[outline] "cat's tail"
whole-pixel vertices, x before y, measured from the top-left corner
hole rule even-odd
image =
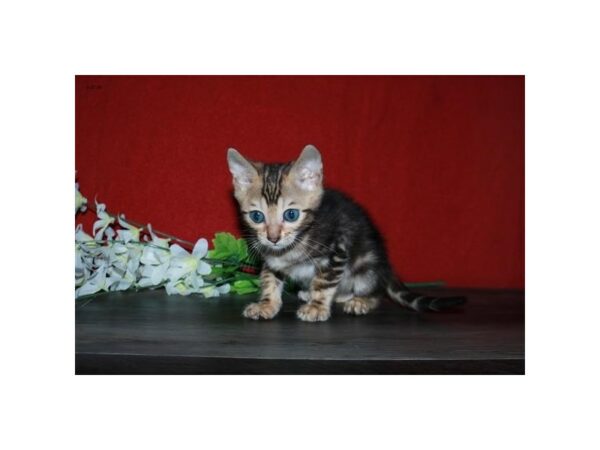
[[[395,278],[388,283],[387,290],[389,297],[403,306],[420,312],[427,311],[439,311],[462,305],[466,302],[466,297],[461,296],[438,297],[425,295],[413,292],[406,287],[399,279]]]

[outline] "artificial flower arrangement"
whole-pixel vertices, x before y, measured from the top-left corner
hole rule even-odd
[[[207,240],[201,237],[195,244],[152,229],[151,223],[145,226],[126,219],[124,215],[113,215],[108,212],[105,204],[95,201],[95,211],[97,218],[93,225],[92,235],[85,233],[81,225],[77,226],[75,232],[75,299],[87,298],[104,292],[164,288],[169,295],[182,295],[199,294],[205,297],[215,297],[227,293],[246,294],[259,292],[258,260],[250,255],[245,240],[235,238],[231,233],[217,233],[212,241],[213,249],[209,250]],[[75,215],[92,209],[75,184]]]

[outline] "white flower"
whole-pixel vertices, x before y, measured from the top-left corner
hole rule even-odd
[[[170,248],[171,254],[171,263],[167,272],[168,277],[171,282],[177,281],[187,275],[206,275],[211,273],[211,266],[201,259],[206,256],[208,249],[208,243],[206,239],[200,238],[196,243],[191,254],[177,244],[173,244]]]
[[[116,234],[116,233],[112,227],[108,226],[104,231],[104,236],[105,234],[106,239],[110,241],[113,240]],[[98,237],[99,236],[95,237],[98,238]]]
[[[206,256],[208,249],[208,243],[206,239],[200,238],[196,243],[191,254],[177,244],[173,244],[170,248],[171,256],[171,262],[166,274],[169,281],[165,287],[166,290],[169,295],[175,294],[186,295],[199,292],[204,283],[202,276],[210,274],[211,270],[211,266],[201,259]]]
[[[148,223],[147,227],[152,242],[140,242],[142,227],[136,227],[127,222],[124,215],[113,217],[107,213],[105,204],[95,201],[97,218],[93,225],[92,236],[85,233],[79,224],[75,231],[75,274],[76,298],[93,294],[103,291],[116,291],[127,290],[133,287],[152,287],[166,283],[165,288],[168,294],[188,295],[197,292],[207,297],[215,297],[228,292],[232,287],[227,283],[220,286],[206,285],[203,276],[211,273],[211,266],[204,260],[208,251],[208,242],[202,238],[197,241],[191,253],[177,244],[169,245],[170,239],[159,238]],[[80,194],[76,183],[76,212],[85,210],[87,200]],[[122,229],[115,230],[111,226],[116,220]],[[149,240],[146,235],[145,241]]]
[[[141,272],[141,278],[138,283],[138,287],[144,287],[155,286],[161,283],[167,279],[167,273],[171,260],[171,253],[168,246],[169,240],[158,238],[152,230],[151,224],[148,224],[148,230],[152,238],[152,244],[145,246],[141,254],[140,262],[142,265]]]
[[[126,267],[129,255],[129,248],[125,245],[118,242],[112,242],[107,247],[109,250],[108,254],[109,260],[110,265],[117,265],[123,269],[127,268]]]
[[[182,279],[171,281],[165,285],[165,289],[168,295],[182,295],[186,296],[193,293],[198,293],[200,289],[204,284],[204,280],[193,272],[187,275]]]
[[[132,282],[136,279],[130,274],[128,274],[128,264],[129,252],[127,246],[117,242],[111,242],[106,245],[106,251],[105,251],[108,262],[107,281],[107,290],[124,290],[131,286]]]
[[[111,234],[108,226],[104,232],[109,239],[108,243],[103,245],[84,232],[80,223],[76,229],[75,237],[76,245],[76,287],[80,287],[76,291],[76,297],[93,294],[102,290],[126,290],[135,282],[135,271],[129,270],[129,249],[124,245],[117,242],[110,241]]]
[[[114,223],[115,219],[109,215],[106,211],[106,205],[96,201],[96,215],[98,216],[98,220],[93,224],[93,232],[95,240],[101,240],[104,232],[109,226],[110,224]]]
[[[82,224],[80,224],[76,227],[75,234],[75,238],[76,242],[89,242],[94,241],[93,237],[84,232],[83,229]]]
[[[194,292],[194,288],[187,283],[186,280],[175,280],[177,281],[170,282],[165,285],[165,289],[168,295],[181,295],[186,296]]]
[[[92,237],[82,230],[82,225],[80,224],[76,227],[75,238],[75,253],[76,259],[75,263],[76,267],[76,286],[81,286],[89,277],[92,272],[96,269],[95,258],[102,253],[102,247],[97,244]]]
[[[211,297],[217,297],[222,294],[226,294],[226,293],[230,292],[231,287],[229,283],[227,283],[220,286],[214,286],[212,285],[203,287],[199,291],[199,293],[208,298]]]
[[[93,294],[102,290],[107,290],[106,276],[107,268],[104,264],[97,268],[81,287],[77,289],[75,294],[77,298],[82,296],[87,295]]]
[[[75,182],[75,214],[79,211],[83,212],[86,211],[87,207],[87,199],[80,193],[79,188],[79,184]]]
[[[75,249],[75,286],[79,287],[86,281],[89,276],[89,271],[85,263],[84,257],[78,244],[76,242]]]
[[[123,241],[126,243],[130,241],[139,242],[141,228],[136,227],[130,224],[125,221],[125,215],[121,214],[118,218],[118,223],[125,229],[117,230],[118,239]]]
[[[138,283],[138,287],[145,287],[158,285],[167,279],[167,273],[171,260],[171,255],[168,249],[164,249],[150,246],[146,246],[142,252],[140,260],[141,265],[140,270],[141,278]]]
[[[111,291],[120,291],[129,289],[133,285],[136,280],[134,275],[130,271],[125,268],[124,270],[118,267],[114,266],[110,268],[110,274],[107,280],[107,289]]]
[[[152,238],[152,242],[154,245],[168,249],[170,240],[169,238],[159,238],[153,231],[152,227],[150,223],[148,223],[147,226],[148,231]],[[145,238],[147,241],[147,236]]]
[[[128,252],[128,258],[127,269],[134,277],[136,282],[137,278],[138,270],[140,266],[140,261],[142,253],[142,249],[140,245],[134,244],[127,244]]]

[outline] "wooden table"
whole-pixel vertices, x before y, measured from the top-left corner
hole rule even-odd
[[[294,316],[300,301],[292,296],[285,297],[282,312],[272,321],[251,321],[240,316],[244,305],[254,300],[253,296],[230,296],[213,299],[198,297],[168,296],[163,290],[106,294],[89,300],[76,300],[76,374],[524,374],[524,295],[523,291],[475,290],[430,290],[437,294],[466,294],[470,300],[463,308],[452,312],[417,314],[386,301],[377,310],[366,316],[356,317],[344,314],[339,305],[335,305],[331,319],[327,322],[305,324]]]

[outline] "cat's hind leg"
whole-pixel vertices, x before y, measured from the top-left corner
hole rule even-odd
[[[376,272],[370,268],[365,270],[362,266],[359,273],[354,273],[352,277],[351,293],[350,298],[344,302],[344,312],[349,314],[360,315],[366,314],[370,311],[378,306],[379,302],[376,292],[378,279]]]
[[[345,313],[349,314],[358,315],[362,315],[366,314],[370,311],[378,306],[379,302],[378,298],[374,297],[354,297],[344,302],[343,308]]]

